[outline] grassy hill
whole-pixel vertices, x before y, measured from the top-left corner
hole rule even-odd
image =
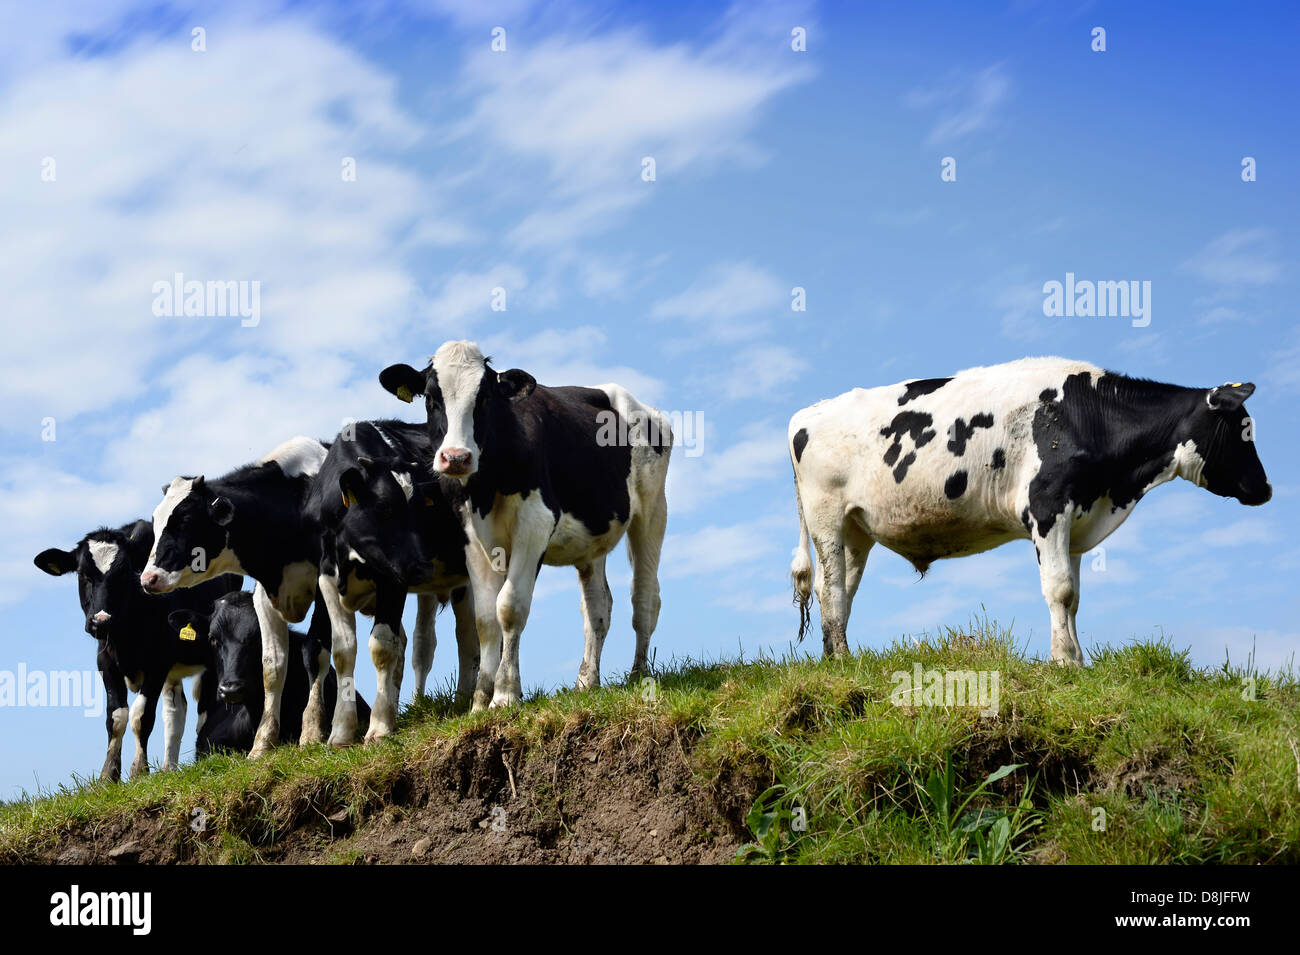
[[[1293,673],[1270,674],[1232,667],[1198,671],[1166,641],[1095,650],[1088,668],[1063,669],[1027,657],[1007,633],[986,621],[965,632],[908,641],[834,662],[800,658],[679,665],[657,671],[654,683],[534,698],[512,711],[448,717],[446,695],[423,699],[404,714],[400,733],[381,745],[344,750],[286,748],[261,761],[221,756],[125,785],[88,784],[0,806],[0,862],[607,862],[1002,863],[1300,863],[1300,687]],[[999,700],[995,716],[969,706],[893,704],[897,672],[912,673],[918,662],[924,671],[997,673]]]

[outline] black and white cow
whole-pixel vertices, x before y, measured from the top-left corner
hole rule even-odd
[[[223,708],[214,704],[215,688],[201,677],[207,661],[205,646],[179,639],[167,624],[168,613],[183,609],[209,610],[215,598],[241,587],[241,577],[224,574],[187,593],[155,598],[141,592],[138,580],[153,542],[152,525],[142,519],[117,529],[102,528],[88,533],[72,550],[46,549],[33,560],[38,569],[55,576],[76,572],[86,630],[98,643],[97,663],[105,688],[108,751],[99,778],[114,781],[120,778],[122,742],[129,719],[137,746],[130,774],[134,778],[148,772],[147,744],[161,699],[163,710],[165,740],[163,770],[176,768],[187,708],[182,679],[194,675],[194,694],[198,709],[199,730],[202,734],[207,718]],[[127,686],[138,695],[128,711]]]
[[[182,634],[188,626],[207,647],[211,661],[205,675],[224,709],[210,717],[201,727],[195,754],[201,756],[220,749],[246,753],[252,748],[264,705],[261,634],[251,592],[241,591],[220,596],[213,604],[210,614],[194,610],[175,610],[167,617],[172,630]],[[301,717],[319,669],[325,669],[323,709],[317,712],[321,718],[333,710],[338,684],[330,663],[331,629],[327,611],[318,599],[307,633],[289,627],[290,650],[282,703],[281,742],[297,742],[301,734]],[[368,722],[369,708],[358,694],[357,707],[361,723]],[[318,724],[315,735],[322,738],[330,727]]]
[[[522,695],[518,658],[519,639],[528,617],[535,580],[542,564],[576,567],[581,585],[586,644],[577,687],[598,686],[601,648],[608,629],[612,602],[605,574],[605,558],[626,532],[633,572],[632,599],[636,649],[632,674],[645,673],[649,642],[661,608],[657,573],[667,516],[664,488],[673,439],[667,418],[613,383],[590,388],[542,386],[523,370],[496,371],[473,342],[449,342],[441,346],[423,371],[400,363],[382,371],[382,386],[405,401],[423,396],[436,471],[464,485],[459,510],[471,542],[467,554],[480,643],[480,665],[473,708],[514,704]]]
[[[1084,363],[1055,358],[1029,358],[1005,364],[968,369],[948,378],[919,379],[872,389],[857,389],[796,412],[787,432],[800,518],[800,538],[791,569],[804,634],[813,587],[820,602],[825,653],[845,653],[848,615],[871,547],[877,542],[908,559],[922,573],[937,559],[979,553],[1014,539],[1031,539],[1038,555],[1042,590],[1051,615],[1051,658],[1062,663],[1083,663],[1076,627],[1081,557],[1120,526],[1146,492],[1176,477],[1252,506],[1268,502],[1272,492],[1254,446],[1254,427],[1243,406],[1253,384],[1187,388],[1127,377]],[[815,582],[808,539],[818,555]]]
[[[412,652],[417,694],[423,695],[436,645],[433,615],[440,604],[452,604],[459,657],[457,703],[468,707],[477,678],[479,647],[465,555],[468,539],[447,492],[460,489],[452,480],[439,478],[430,470],[431,448],[425,426],[398,421],[371,421],[354,424],[350,441],[336,440],[329,457],[339,459],[339,469],[328,459],[322,474],[338,471],[335,492],[346,506],[332,527],[335,544],[335,568],[344,609],[370,613],[374,618],[370,647],[377,668],[389,658],[394,642],[405,643],[400,620],[407,592],[417,593],[418,607]],[[381,686],[396,677],[383,695],[394,702],[400,690],[400,663],[405,652],[397,646],[396,667],[381,668]],[[320,494],[329,495],[329,485],[322,479]]]
[[[256,579],[253,602],[262,635],[264,702],[261,719],[251,753],[255,757],[269,751],[280,739],[281,708],[289,653],[288,624],[302,621],[314,601],[318,584],[321,542],[320,528],[305,508],[308,491],[326,456],[327,447],[314,439],[296,437],[281,444],[260,461],[237,469],[209,483],[203,476],[174,478],[153,514],[154,545],[139,581],[149,593],[167,593],[177,588],[192,587],[222,572],[240,572]],[[338,674],[340,709],[345,699],[355,715],[352,662],[355,658],[355,630],[349,657],[346,643],[348,634],[332,579],[320,578],[319,586],[333,625],[333,646]],[[318,742],[325,672],[322,668],[313,682],[302,721],[301,744]],[[341,728],[336,722],[330,737],[333,743]]]
[[[329,743],[338,747],[354,743],[358,730],[354,673],[357,646],[355,610],[377,607],[372,585],[353,577],[346,607],[333,545],[334,531],[348,509],[341,492],[342,476],[369,452],[377,457],[385,450],[404,463],[407,484],[417,464],[388,446],[373,428],[353,424],[331,446],[302,436],[284,443],[260,461],[209,482],[202,477],[174,479],[153,517],[158,542],[140,584],[154,593],[191,585],[220,570],[239,569],[258,581],[253,603],[262,627],[264,707],[252,755],[261,755],[278,741],[289,638],[286,624],[302,620],[318,589],[330,617],[334,663],[340,689],[330,724]],[[382,602],[385,608],[395,604],[398,627],[376,626],[369,645],[380,679],[366,737],[367,741],[389,735],[395,728],[405,642],[399,614],[407,591],[398,589]],[[432,626],[438,598],[421,593],[416,636],[417,658],[431,657]],[[302,722],[301,744],[318,743],[324,671],[313,684]],[[195,554],[206,560],[206,571],[193,568]],[[386,609],[384,619],[395,619]]]
[[[417,479],[426,482],[420,502],[438,494],[426,475],[430,446],[421,426],[397,421],[370,421],[351,424],[334,441],[308,496],[307,509],[322,530],[322,578],[330,577],[351,630],[350,641],[355,648],[355,611],[374,616],[368,647],[379,678],[366,742],[382,738],[395,730],[407,639],[401,618],[409,586],[417,591],[417,610],[412,655],[418,693],[423,695],[436,641],[433,623],[440,600],[453,602],[463,679],[470,679],[476,670],[477,646],[472,602],[468,599],[465,560],[466,536],[451,520],[435,530],[449,532],[437,546],[438,562],[421,567],[418,556],[398,538],[367,549],[368,561],[355,551],[338,545],[342,528],[363,543],[407,521]],[[336,726],[351,717],[342,709],[336,715]],[[447,511],[449,507],[439,496],[437,505]],[[451,600],[457,590],[462,599]]]

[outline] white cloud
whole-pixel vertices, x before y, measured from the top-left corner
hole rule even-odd
[[[753,165],[764,157],[748,135],[763,106],[778,92],[812,75],[805,61],[768,56],[765,45],[752,39],[753,21],[728,17],[718,40],[696,49],[685,44],[655,45],[639,31],[625,30],[589,37],[548,36],[498,55],[485,46],[468,57],[461,91],[475,98],[472,110],[448,132],[452,138],[479,137],[499,159],[481,171],[495,182],[518,180],[518,161],[541,164],[549,181],[549,193],[530,197],[535,207],[511,230],[511,240],[525,249],[566,243],[608,227],[630,208],[649,199],[662,181],[727,162]],[[642,181],[642,159],[655,159],[656,182]]]
[[[954,141],[991,126],[997,110],[1007,98],[1011,90],[1011,82],[1001,64],[995,64],[967,77],[950,81],[925,89],[912,90],[904,98],[904,103],[915,108],[940,110],[938,119],[928,134],[927,141],[932,144]]]
[[[749,262],[729,262],[716,265],[682,292],[656,303],[651,310],[652,316],[662,318],[671,317],[708,320],[723,320],[760,311],[770,311],[788,304],[787,289],[771,274]]]
[[[716,449],[716,428],[708,424],[708,432],[702,436],[700,456],[691,457],[675,452],[669,475],[668,497],[674,513],[689,512],[718,497],[736,494],[758,483],[781,480],[789,486],[789,512],[794,516],[793,491],[784,424],[770,421],[756,422],[743,427],[740,439],[724,448]]]
[[[665,580],[731,571],[764,560],[774,553],[785,549],[778,538],[779,529],[789,521],[778,516],[769,516],[726,526],[709,525],[685,534],[671,532],[666,536],[660,574]]]
[[[760,344],[747,347],[736,353],[728,362],[718,381],[723,397],[732,400],[767,398],[780,386],[792,383],[811,367],[809,362],[787,346],[771,344]]]
[[[227,24],[205,54],[192,53],[187,44],[141,40],[101,58],[67,59],[19,80],[0,106],[0,139],[20,146],[0,154],[0,204],[6,208],[6,237],[0,241],[0,281],[9,293],[12,321],[0,372],[0,396],[18,419],[96,413],[141,394],[162,356],[190,349],[300,355],[312,349],[353,352],[378,343],[410,321],[417,291],[404,270],[396,236],[446,223],[437,192],[406,169],[371,154],[376,147],[398,152],[420,135],[420,127],[396,105],[394,82],[348,50],[300,23],[253,28]],[[261,283],[261,324],[243,329],[235,319],[155,318],[152,285],[179,272],[192,280],[247,280]],[[344,182],[339,171],[346,155],[358,159],[357,182]],[[54,360],[73,387],[51,388],[48,369]],[[55,160],[56,180],[40,180],[45,155]]]
[[[1183,263],[1183,267],[1205,282],[1231,289],[1272,284],[1280,280],[1284,269],[1273,253],[1273,235],[1270,230],[1258,228],[1251,229],[1235,228],[1214,239],[1195,256]]]
[[[527,275],[519,268],[511,265],[498,265],[482,272],[459,272],[446,279],[440,291],[430,303],[427,310],[436,330],[452,333],[463,338],[463,330],[492,315],[493,289],[500,288],[506,292],[505,301],[507,310],[521,301],[519,293],[528,287]]]

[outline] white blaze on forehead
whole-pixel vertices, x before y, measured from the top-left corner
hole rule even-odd
[[[409,472],[401,471],[392,471],[391,473],[403,491],[405,498],[409,501],[412,499],[414,490],[412,477]]]
[[[473,437],[473,413],[479,389],[484,379],[485,358],[476,344],[464,341],[450,341],[441,346],[431,359],[443,400],[447,421],[447,432],[440,448],[459,448],[467,450],[477,459],[479,451]]]
[[[115,543],[104,541],[92,540],[87,542],[89,551],[96,567],[101,574],[107,574],[113,563],[118,552],[118,547]]]
[[[325,447],[317,440],[302,436],[296,436],[280,444],[261,459],[259,463],[275,462],[286,476],[295,477],[302,475],[312,476],[318,473],[327,453]]]
[[[175,477],[166,491],[163,499],[153,512],[154,543],[150,553],[146,568],[150,569],[154,568],[158,543],[165,528],[174,510],[190,493],[193,487],[194,479]]]

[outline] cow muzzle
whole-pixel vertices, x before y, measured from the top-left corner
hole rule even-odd
[[[106,635],[108,631],[111,619],[111,615],[105,611],[99,611],[88,618],[86,624],[86,630],[89,635],[98,639]]]
[[[163,573],[152,569],[145,569],[140,576],[140,583],[143,590],[151,594],[156,594],[164,592],[169,589],[168,583],[165,579]]]
[[[224,682],[218,685],[217,695],[220,701],[228,704],[237,705],[242,703],[244,695],[244,686],[242,682]]]
[[[448,447],[439,450],[436,463],[436,467],[439,472],[451,477],[464,478],[474,474],[473,452],[463,448]]]

